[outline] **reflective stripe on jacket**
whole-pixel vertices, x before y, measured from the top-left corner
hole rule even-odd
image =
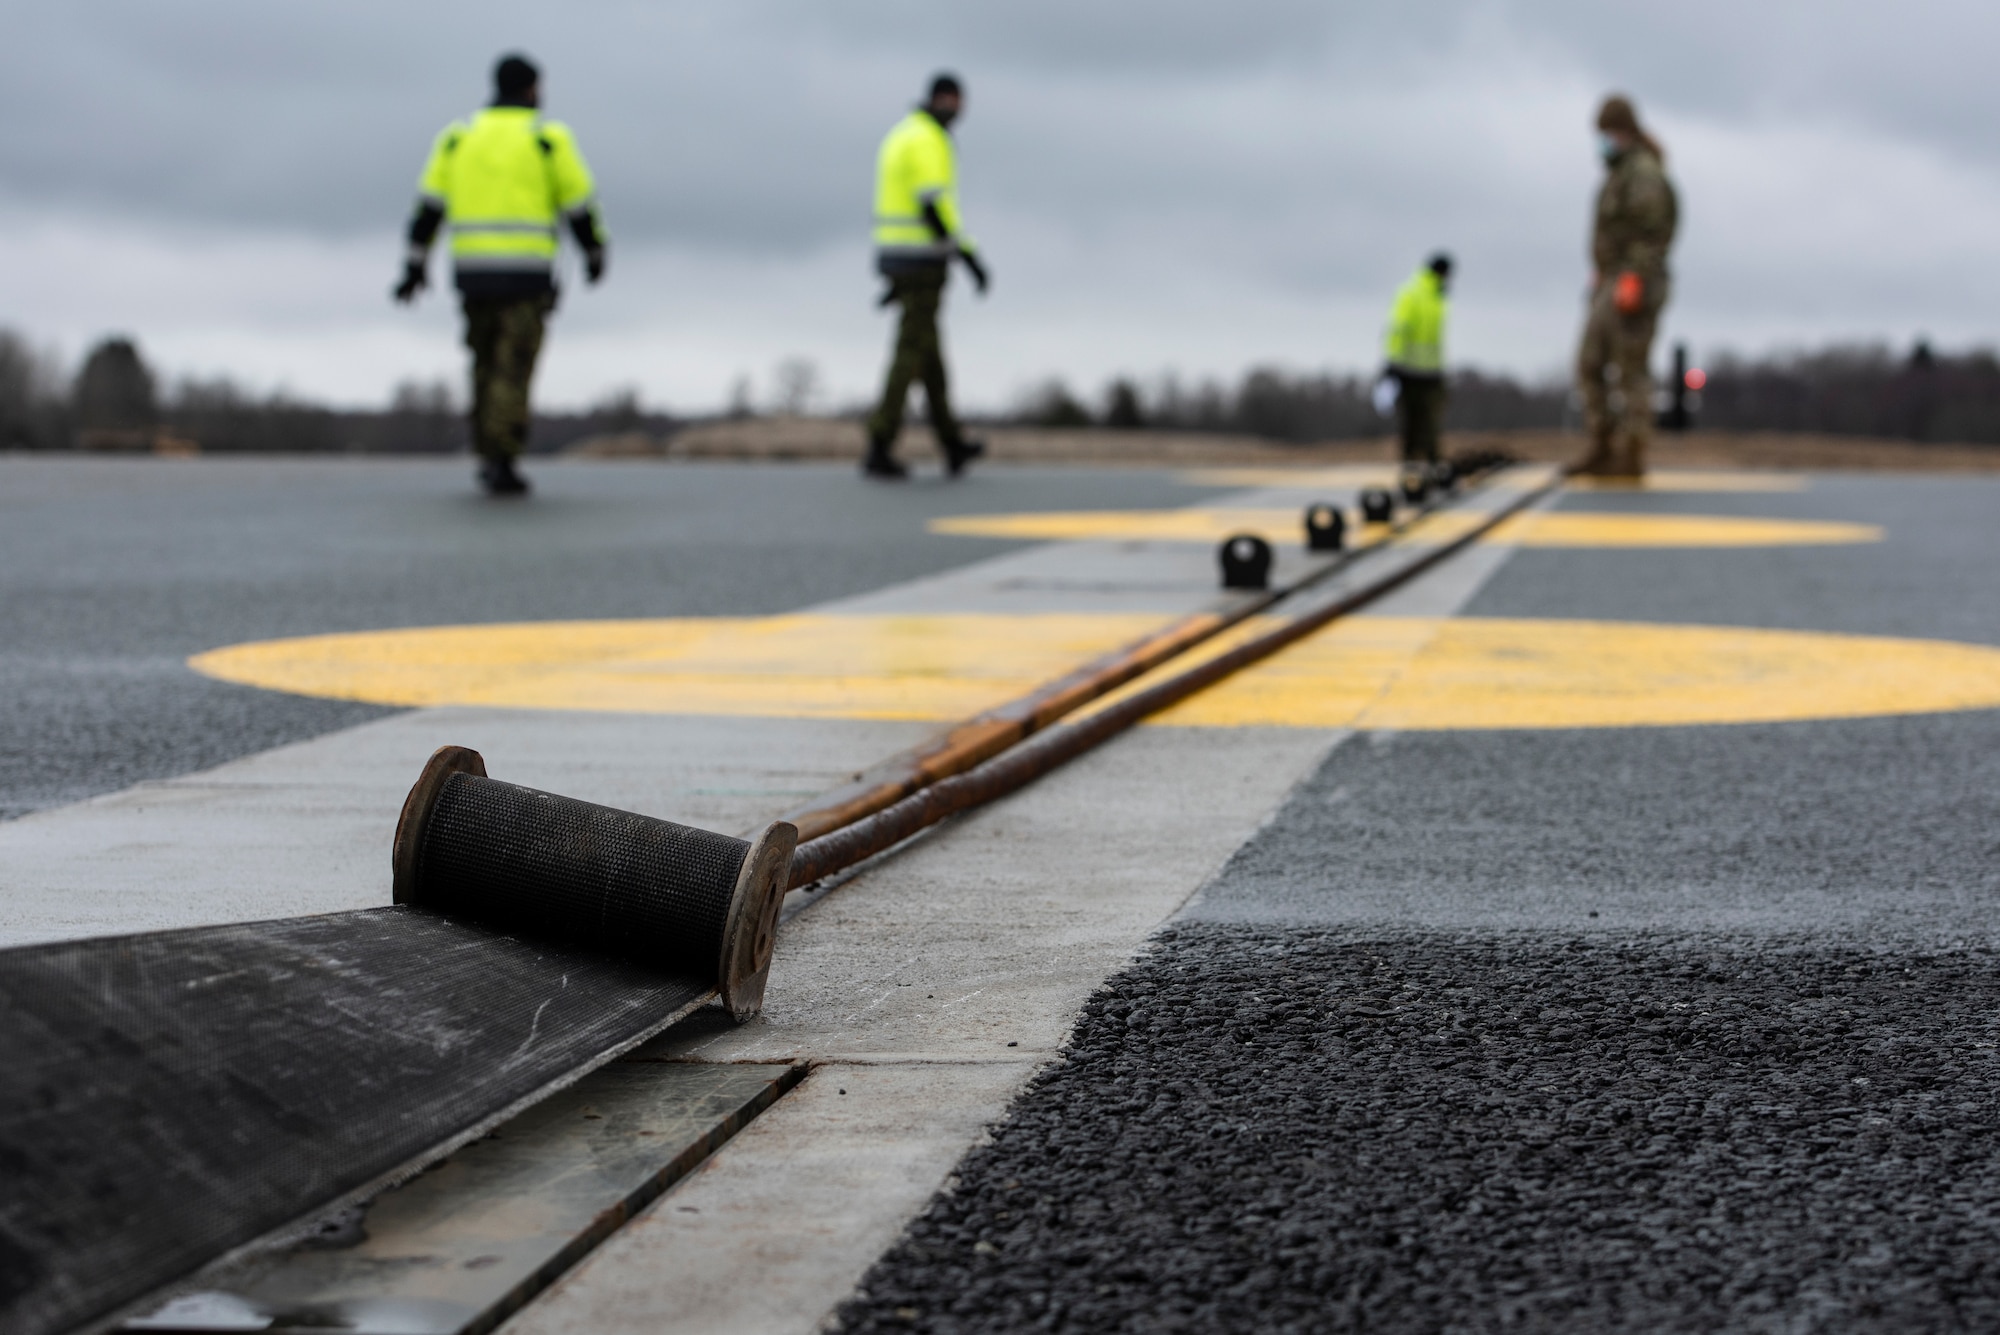
[[[1444,330],[1448,307],[1439,276],[1427,267],[1421,269],[1404,284],[1395,298],[1384,340],[1385,355],[1390,364],[1400,369],[1421,373],[1440,374],[1444,366]]]
[[[502,106],[483,109],[469,120],[449,125],[438,137],[419,184],[421,197],[442,209],[451,233],[452,260],[460,271],[548,273],[557,249],[559,221],[565,216],[588,212],[594,218],[593,179],[566,125],[542,119],[533,108]]]
[[[873,235],[879,259],[947,261],[957,249],[974,250],[974,242],[963,233],[957,198],[955,150],[948,132],[927,110],[914,110],[886,135],[878,152]],[[932,203],[947,230],[947,237],[937,238],[924,216],[924,203]]]

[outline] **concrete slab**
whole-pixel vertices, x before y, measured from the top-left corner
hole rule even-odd
[[[626,1332],[666,1335],[756,1335],[815,1328],[816,1321],[886,1247],[1026,1078],[1034,1065],[1022,1063],[861,1066],[826,1064],[750,1126],[704,1167],[606,1244],[577,1272],[503,1328],[519,1335]]]

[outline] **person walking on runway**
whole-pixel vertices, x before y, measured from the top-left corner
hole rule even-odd
[[[606,269],[607,239],[595,205],[593,178],[566,125],[540,117],[539,70],[524,57],[510,54],[497,63],[492,106],[440,132],[421,178],[419,199],[409,225],[405,273],[393,295],[408,304],[427,284],[428,251],[441,225],[450,225],[455,281],[463,303],[466,343],[472,354],[471,431],[481,462],[478,478],[491,496],[523,496],[530,487],[514,466],[527,443],[530,420],[530,381],[557,294],[553,273],[559,222],[565,221],[583,253],[588,282],[597,284]]]
[[[883,479],[906,479],[909,470],[893,454],[912,382],[922,381],[929,415],[949,476],[957,476],[985,450],[982,443],[967,439],[953,414],[938,327],[939,310],[951,260],[962,260],[982,295],[988,287],[988,273],[971,237],[964,232],[958,206],[956,156],[949,129],[963,109],[964,95],[957,78],[942,73],[933,80],[927,101],[904,117],[883,140],[877,158],[874,228],[877,268],[890,285],[880,304],[901,306],[900,324],[879,403],[868,423],[868,450],[861,467],[866,476]]]
[[[1607,173],[1596,202],[1592,246],[1593,269],[1588,312],[1578,357],[1578,376],[1591,450],[1579,467],[1585,474],[1636,479],[1643,476],[1653,417],[1653,385],[1648,361],[1660,314],[1671,292],[1667,256],[1678,222],[1678,196],[1664,171],[1664,149],[1640,124],[1631,100],[1614,94],[1603,102],[1596,122]]]
[[[1442,251],[1432,256],[1397,292],[1385,334],[1386,376],[1394,381],[1403,466],[1407,470],[1423,470],[1439,461],[1441,423],[1447,392],[1444,371],[1444,334],[1449,305],[1447,297],[1454,261]]]

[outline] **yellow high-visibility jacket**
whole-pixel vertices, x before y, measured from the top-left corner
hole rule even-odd
[[[594,181],[566,125],[542,119],[534,108],[495,105],[448,127],[438,136],[419,183],[421,201],[440,208],[451,231],[451,252],[458,274],[550,275],[557,249],[559,222],[565,217],[587,216],[602,238],[594,202]]]
[[[976,243],[963,232],[958,202],[955,150],[948,131],[926,110],[919,108],[905,117],[887,134],[878,151],[874,216],[874,239],[879,265],[886,270],[946,263],[958,250],[973,251]],[[943,238],[936,236],[924,216],[924,203],[932,203],[948,233]]]
[[[1392,307],[1384,340],[1385,359],[1396,369],[1430,375],[1442,374],[1444,366],[1444,334],[1448,305],[1439,276],[1426,266],[1412,276],[1399,290]]]

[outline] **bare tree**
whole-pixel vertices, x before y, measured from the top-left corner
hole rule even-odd
[[[780,414],[791,416],[803,416],[811,410],[820,396],[820,373],[815,363],[805,357],[791,357],[779,363],[773,372],[773,405]]]

